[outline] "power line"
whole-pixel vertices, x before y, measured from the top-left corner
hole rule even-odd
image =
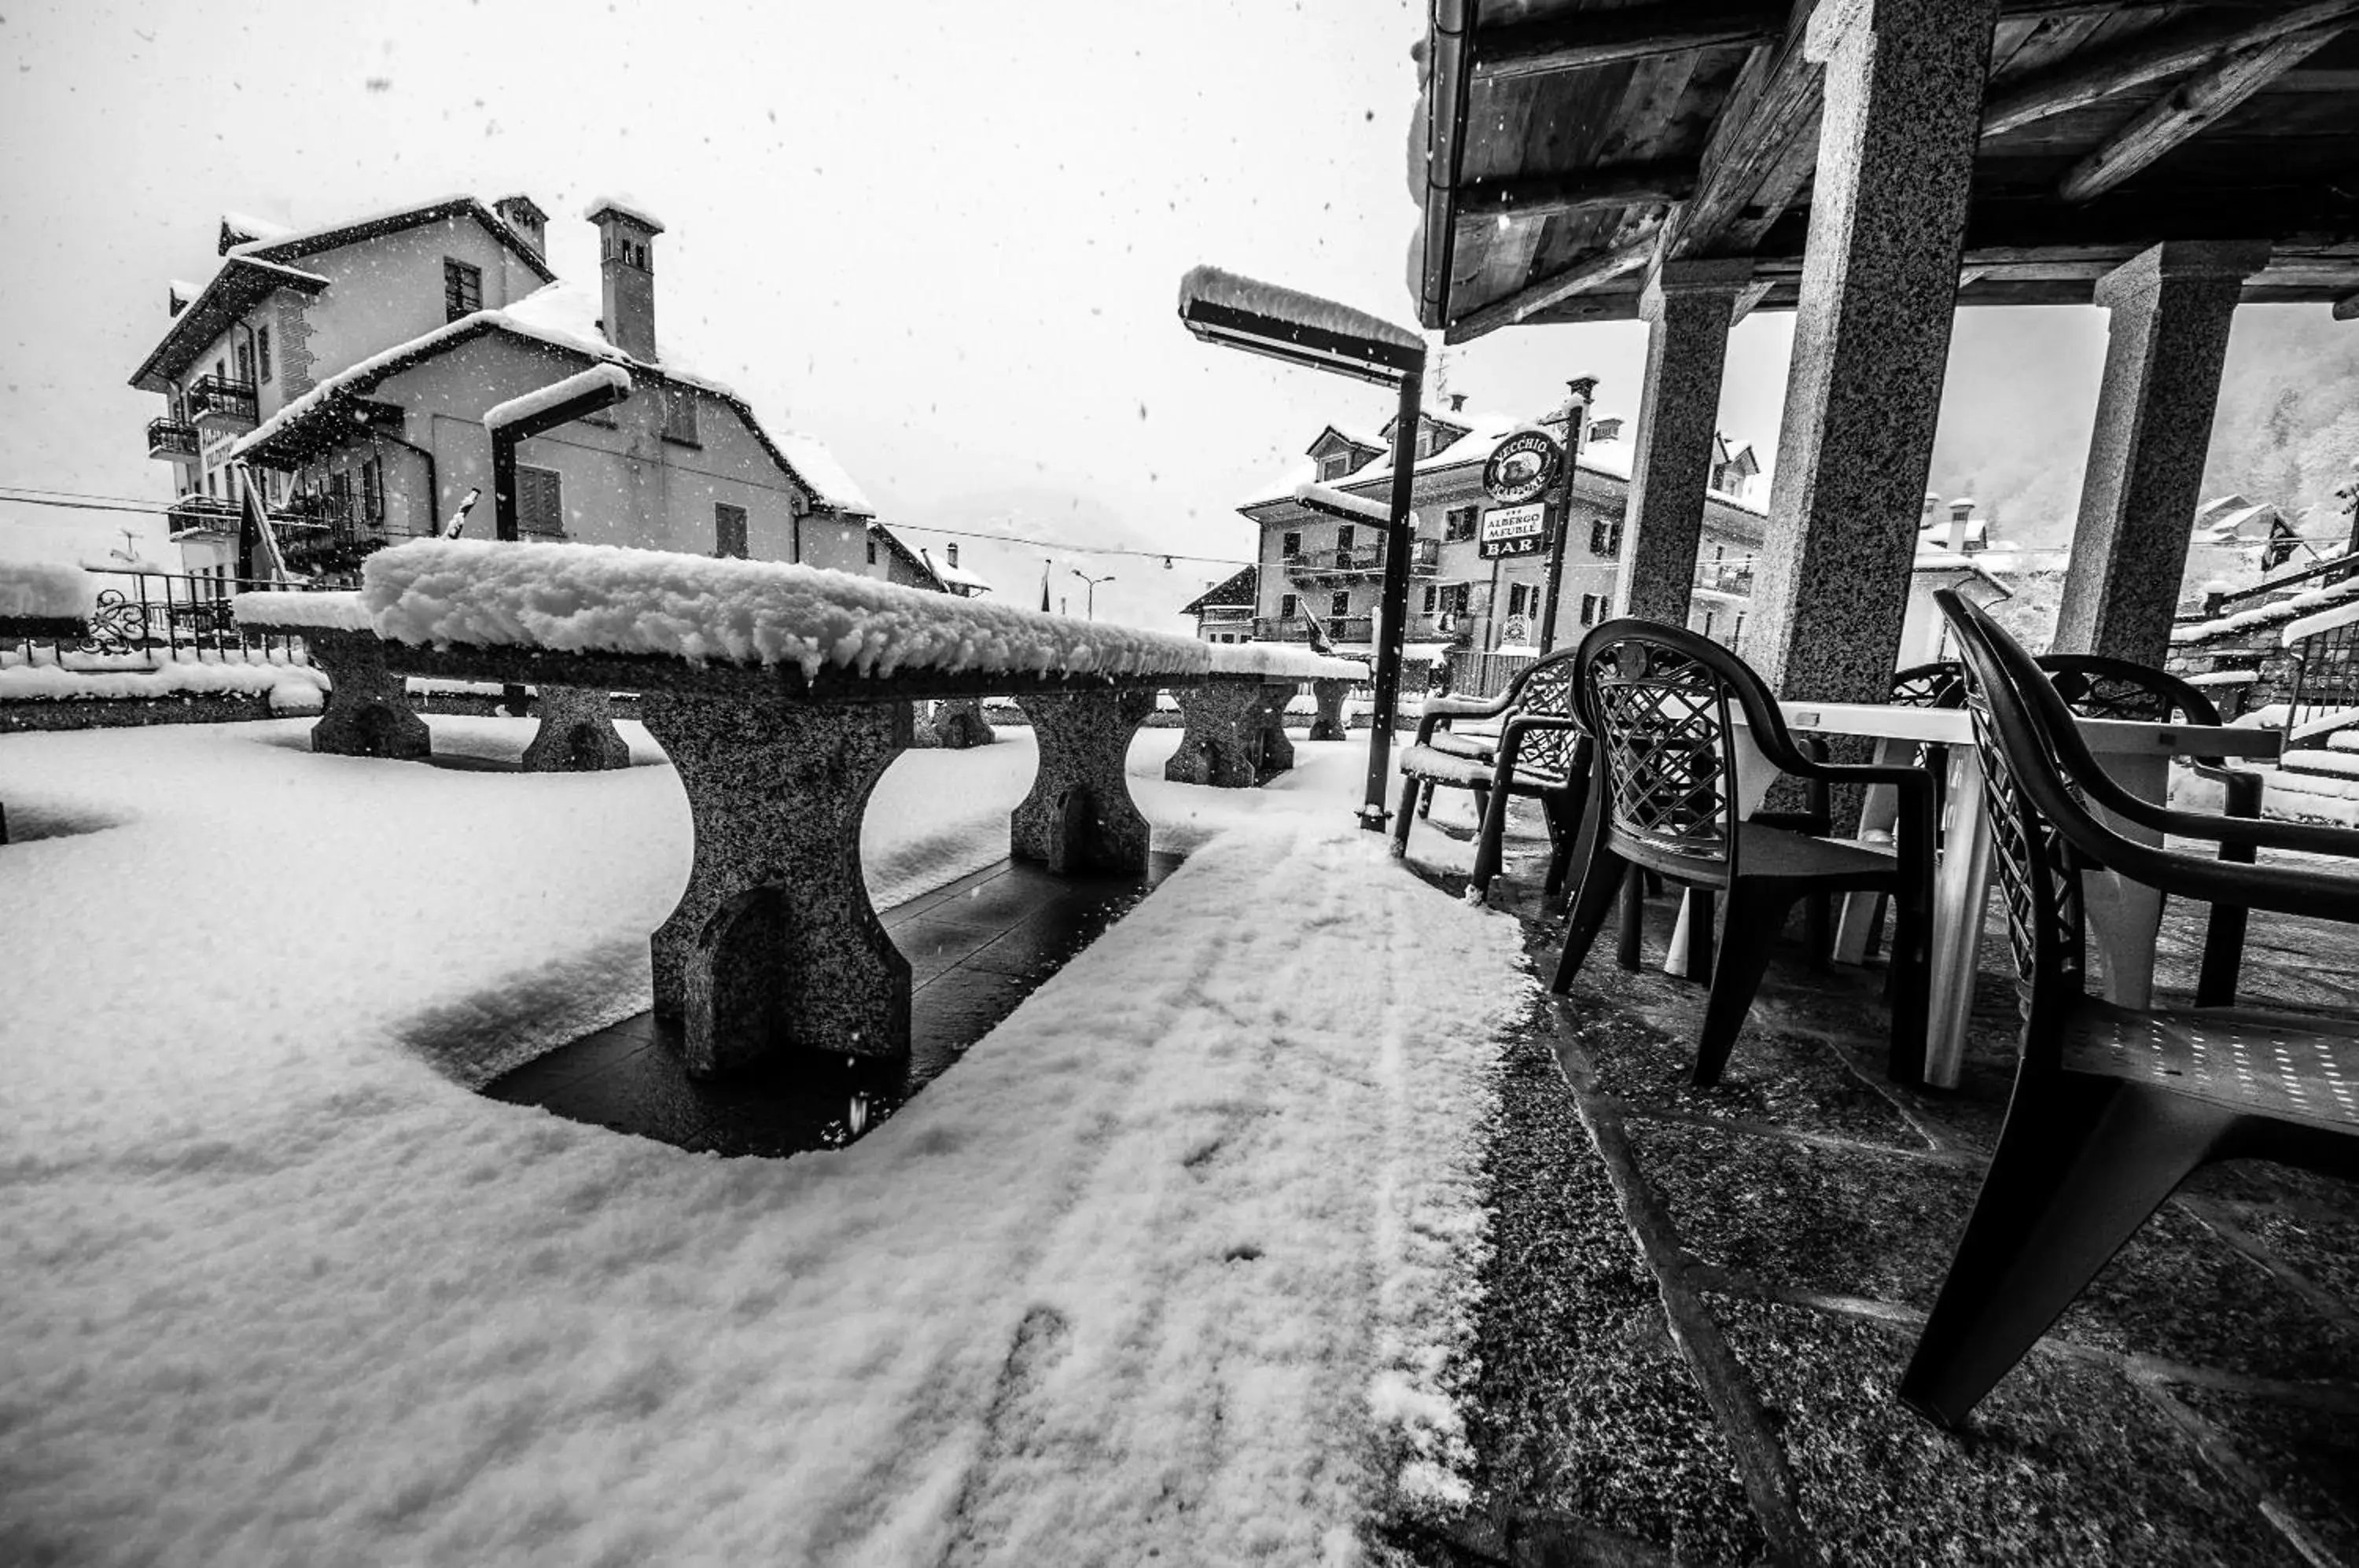
[[[134,513],[160,516],[168,515],[170,507],[150,504],[143,505],[73,500],[0,494],[0,502],[10,505],[40,506],[58,508],[115,513]]]
[[[1176,561],[1181,561],[1243,567],[1257,563],[1239,558],[1209,557],[1176,551],[1121,547],[1096,547],[998,533],[913,523],[894,523],[886,525],[905,532],[926,532],[1019,544],[1062,552],[1130,557]]]
[[[140,504],[153,504],[153,498],[148,496],[131,496],[110,493],[95,493],[64,488],[0,484],[0,492],[12,492],[38,496],[58,496],[88,501],[115,501]]]

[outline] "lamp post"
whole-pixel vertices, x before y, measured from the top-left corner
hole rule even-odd
[[[1570,528],[1580,445],[1585,412],[1597,384],[1596,378],[1584,376],[1568,381],[1569,395],[1565,452],[1549,554],[1543,618],[1538,646],[1544,654],[1554,650],[1567,533]]]
[[[1083,580],[1087,585],[1085,600],[1086,613],[1085,618],[1093,621],[1094,588],[1101,583],[1115,581],[1112,574],[1101,577],[1093,577],[1077,569],[1071,569],[1073,575]]]
[[[1359,816],[1363,829],[1382,833],[1388,816],[1385,803],[1407,621],[1408,577],[1414,536],[1410,508],[1414,460],[1426,351],[1422,338],[1376,317],[1310,295],[1200,266],[1182,278],[1179,315],[1190,332],[1203,341],[1398,389],[1385,567],[1375,622],[1375,699],[1365,796]]]

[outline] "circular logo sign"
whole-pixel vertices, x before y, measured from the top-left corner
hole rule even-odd
[[[1561,461],[1561,450],[1550,435],[1537,430],[1517,432],[1498,444],[1485,464],[1483,480],[1484,491],[1496,502],[1511,505],[1539,499],[1557,477]]]

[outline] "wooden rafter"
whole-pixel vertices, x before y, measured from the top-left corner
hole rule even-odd
[[[1988,95],[1982,133],[1988,137],[2100,101],[2116,93],[2201,68],[2222,56],[2257,49],[2286,37],[2359,18],[2359,0],[2312,0],[2290,9],[2197,19],[2140,34],[2117,48],[2083,53],[2017,82],[2006,83]]]
[[[1648,3],[1608,10],[1582,10],[1559,16],[1484,29],[1473,34],[1473,69],[1477,79],[1525,76],[1715,47],[1745,47],[1773,41],[1782,34],[1788,5],[1780,0],[1652,0]]]
[[[2337,36],[2340,29],[2326,27],[2310,32],[2288,35],[2255,49],[2234,53],[2188,78],[2116,132],[2069,172],[2059,190],[2067,201],[2084,201],[2108,191],[2201,131]]]
[[[1462,189],[1455,207],[1461,219],[1487,219],[1503,215],[1526,218],[1553,216],[1593,207],[1669,202],[1683,199],[1694,190],[1697,169],[1692,160],[1608,166],[1569,176],[1521,178],[1477,182]]]
[[[1657,254],[1658,234],[1652,231],[1616,247],[1587,256],[1545,278],[1538,279],[1449,323],[1444,340],[1451,344],[1469,341],[1502,327],[1514,325],[1561,300],[1647,265]]]
[[[1820,108],[1821,68],[1805,60],[1801,40],[1813,5],[1808,0],[1797,4],[1780,47],[1772,53],[1756,56],[1715,122],[1702,156],[1696,191],[1673,215],[1665,255],[1680,259],[1722,254],[1733,237],[1730,234],[1775,171],[1793,168],[1799,145],[1816,128]],[[1756,232],[1739,238],[1738,250],[1749,249],[1758,236]],[[1777,203],[1781,208],[1793,191],[1788,187]]]
[[[1741,321],[1755,310],[1777,285],[1777,279],[1757,278],[1739,290],[1733,303],[1731,326]]]

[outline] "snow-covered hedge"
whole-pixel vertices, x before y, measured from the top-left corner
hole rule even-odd
[[[240,625],[273,627],[290,627],[361,632],[374,630],[374,623],[356,592],[256,591],[239,593],[232,601],[233,618]]]
[[[75,566],[50,563],[0,561],[0,617],[54,619],[85,619],[96,608],[97,579]]]
[[[86,671],[49,666],[20,665],[0,670],[0,701],[129,700],[195,695],[273,693],[274,706],[285,707],[275,694],[281,689],[299,686],[318,693],[328,685],[324,675],[310,667],[270,664],[173,662],[156,669]]]
[[[1191,638],[1093,623],[895,585],[874,578],[802,566],[602,546],[416,539],[369,558],[360,598],[381,637],[413,644],[539,648],[800,667],[808,678],[829,666],[878,678],[908,673],[1196,675],[1212,669],[1212,648]]]

